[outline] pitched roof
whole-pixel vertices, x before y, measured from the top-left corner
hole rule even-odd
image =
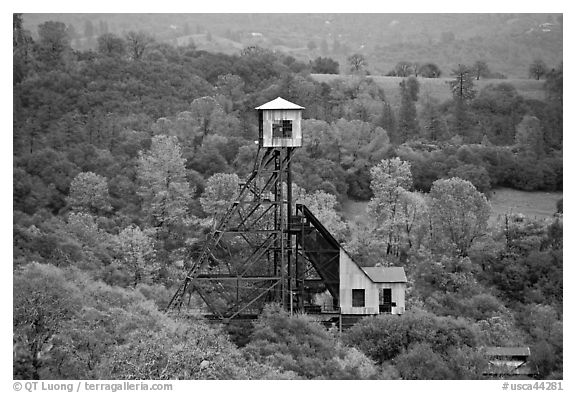
[[[362,267],[362,269],[374,283],[382,283],[387,282],[391,283],[398,282],[407,282],[406,274],[403,267]]]
[[[530,356],[530,347],[486,347],[485,351],[486,355],[491,356]]]
[[[303,107],[288,101],[280,97],[278,97],[271,101],[260,106],[255,108],[257,110],[295,110],[306,109]]]

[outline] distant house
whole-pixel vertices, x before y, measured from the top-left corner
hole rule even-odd
[[[501,376],[521,376],[528,377],[534,375],[534,372],[528,363],[528,360],[530,356],[530,347],[487,347],[485,350],[485,356],[488,358],[489,366],[484,375]]]

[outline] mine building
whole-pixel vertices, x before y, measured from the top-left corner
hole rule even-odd
[[[296,150],[303,145],[302,112],[305,108],[279,97],[256,108],[259,128],[258,148],[251,174],[241,184],[237,199],[231,203],[226,212],[216,218],[213,229],[204,243],[202,250],[187,263],[187,272],[180,286],[172,298],[167,309],[180,309],[191,304],[193,291],[205,302],[204,312],[208,317],[227,322],[236,319],[257,317],[267,302],[276,302],[292,312],[305,312],[316,315],[324,322],[339,322],[340,326],[352,323],[364,316],[386,313],[400,315],[405,311],[406,275],[402,267],[363,267],[356,263],[336,239],[306,206],[293,200],[291,163]]]

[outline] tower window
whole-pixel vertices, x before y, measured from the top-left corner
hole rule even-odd
[[[272,138],[292,138],[292,120],[274,120],[272,126]]]
[[[355,307],[365,307],[365,289],[352,289],[352,306]]]

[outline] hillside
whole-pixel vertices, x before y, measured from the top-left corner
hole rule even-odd
[[[97,36],[105,32],[122,35],[131,30],[141,30],[153,36],[157,41],[186,46],[191,37],[198,49],[232,54],[249,45],[257,45],[286,53],[305,61],[321,56],[331,56],[345,68],[346,58],[356,52],[366,56],[370,71],[375,74],[385,74],[400,61],[420,62],[433,61],[445,72],[459,63],[467,64],[482,59],[488,61],[491,69],[513,78],[526,77],[528,64],[536,58],[542,58],[550,67],[562,62],[563,19],[561,14],[24,14],[24,27],[36,35],[38,25],[48,20],[61,21],[70,27],[72,46],[80,50],[95,49]]]

